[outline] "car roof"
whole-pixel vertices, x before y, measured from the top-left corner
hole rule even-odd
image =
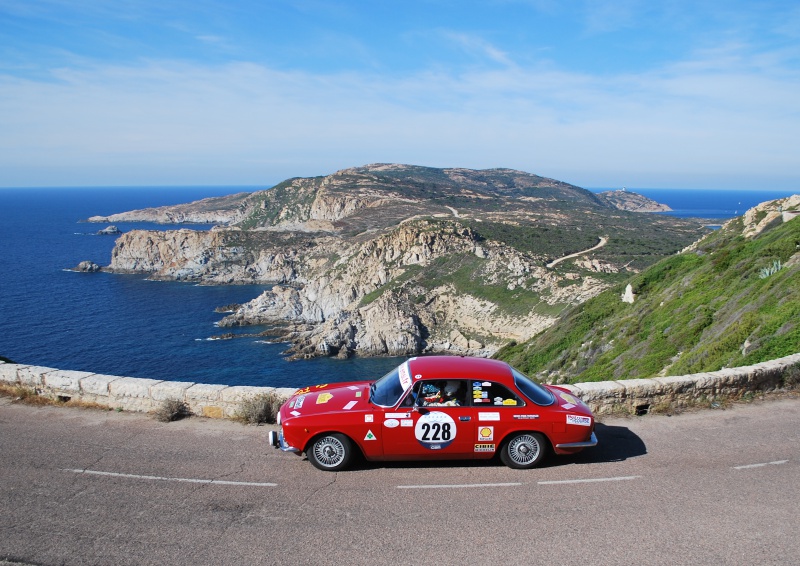
[[[473,379],[507,381],[513,377],[507,363],[498,360],[458,356],[422,356],[409,360],[411,374],[415,376],[422,376],[417,379]]]

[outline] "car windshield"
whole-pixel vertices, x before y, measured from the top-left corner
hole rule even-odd
[[[543,406],[551,405],[555,401],[555,397],[551,391],[536,382],[527,376],[515,369],[511,368],[515,383],[518,389],[524,393],[529,399],[538,405]]]
[[[371,384],[370,391],[370,402],[376,405],[387,407],[392,407],[397,403],[404,392],[411,386],[411,382],[407,362],[405,362],[376,381]]]

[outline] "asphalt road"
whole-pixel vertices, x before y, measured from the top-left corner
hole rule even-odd
[[[793,398],[676,415],[604,420],[598,427],[599,446],[574,457],[551,458],[544,468],[518,472],[494,463],[360,465],[354,472],[322,473],[301,458],[267,447],[267,428],[195,418],[164,425],[145,415],[17,405],[0,398],[0,559],[35,564],[370,564],[502,565],[527,564],[800,564],[800,486],[800,399]]]

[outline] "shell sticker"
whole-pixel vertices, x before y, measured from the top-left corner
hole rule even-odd
[[[494,426],[483,426],[478,428],[478,442],[491,442],[493,439]]]

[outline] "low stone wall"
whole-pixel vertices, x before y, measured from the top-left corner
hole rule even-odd
[[[4,363],[0,365],[0,383],[13,386],[20,386],[35,389],[38,394],[55,399],[72,400],[98,404],[109,408],[140,412],[154,412],[168,399],[182,400],[194,414],[215,418],[229,418],[237,413],[242,399],[266,393],[272,393],[288,398],[296,389],[290,388],[231,386],[124,377],[69,370],[60,370],[46,367]]]
[[[286,399],[294,392],[294,388],[231,386],[124,377],[17,364],[0,363],[0,384],[28,387],[47,397],[81,401],[130,411],[149,412],[157,410],[166,399],[176,399],[185,402],[194,414],[215,418],[229,418],[237,413],[242,400],[271,392]],[[789,373],[794,385],[800,378],[800,353],[755,365],[690,375],[616,381],[592,382],[564,386],[588,404],[596,415],[617,413],[642,414],[659,407],[680,407],[723,398],[737,398],[748,393],[766,392],[786,387]]]
[[[634,414],[643,414],[660,407],[684,407],[717,400],[743,397],[746,393],[759,393],[794,387],[800,384],[800,353],[750,366],[723,369],[718,371],[679,376],[582,383],[565,386],[589,405],[594,413],[598,415],[617,413]]]

